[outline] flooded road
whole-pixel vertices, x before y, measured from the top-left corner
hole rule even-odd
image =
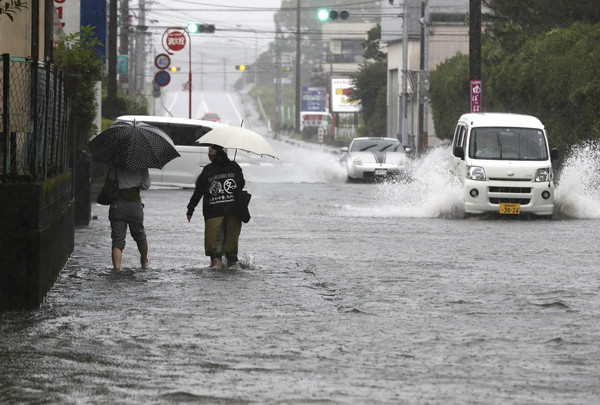
[[[464,219],[457,204],[460,193],[446,175],[443,149],[415,162],[413,182],[393,184],[347,184],[334,156],[326,151],[278,147],[282,162],[240,156],[251,197],[251,221],[243,227],[240,242],[241,270],[211,270],[203,253],[203,223],[199,215],[188,224],[184,210],[193,190],[162,188],[143,192],[150,253],[150,269],[140,270],[134,241],[128,236],[121,273],[111,273],[108,207],[92,206],[97,219],[75,232],[75,251],[40,310],[0,313],[0,396],[2,403],[77,404],[244,404],[596,404],[600,395],[600,281],[598,259],[600,205],[594,187],[577,187],[566,178],[557,190],[577,190],[560,195],[558,213],[552,221],[486,218]],[[579,172],[585,169],[573,164],[564,169]]]

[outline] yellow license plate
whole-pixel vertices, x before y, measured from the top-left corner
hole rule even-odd
[[[520,214],[520,204],[518,203],[500,203],[499,209],[499,213],[502,214]]]

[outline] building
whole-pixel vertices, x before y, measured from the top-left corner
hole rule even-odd
[[[382,1],[382,43],[387,44],[388,52],[388,136],[400,138],[403,144],[413,147],[418,151],[423,151],[429,146],[436,146],[441,141],[435,135],[435,131],[428,104],[429,72],[442,62],[458,53],[469,54],[469,28],[468,24],[469,0],[406,0],[407,16],[403,18],[404,4],[397,0]],[[407,25],[403,26],[406,19]]]
[[[321,33],[326,55],[325,62],[320,66],[329,79],[328,84],[329,102],[334,118],[334,128],[333,133],[336,139],[349,139],[355,136],[358,119],[357,114],[360,106],[348,103],[346,108],[338,108],[336,101],[336,92],[344,91],[341,84],[360,68],[360,64],[364,63],[362,42],[368,39],[368,33],[377,23],[359,22],[334,22],[323,24]],[[347,119],[343,119],[341,114],[345,115]],[[353,86],[347,83],[342,86]]]

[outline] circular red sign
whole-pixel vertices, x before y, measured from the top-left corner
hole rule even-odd
[[[168,34],[166,40],[166,44],[168,48],[174,51],[178,51],[184,48],[186,43],[186,39],[184,34],[182,32],[178,31],[173,31]]]

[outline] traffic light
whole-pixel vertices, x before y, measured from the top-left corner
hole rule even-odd
[[[211,24],[193,23],[189,23],[187,26],[187,31],[190,33],[214,33],[215,31],[215,25]]]
[[[350,15],[348,11],[344,10],[340,12],[333,10],[323,9],[319,9],[317,15],[318,19],[323,22],[330,20],[335,20],[339,17],[342,20],[346,20],[349,16]]]
[[[170,69],[172,72],[176,72],[181,70],[181,68],[176,66],[171,66]]]
[[[249,70],[249,66],[247,65],[245,65],[241,64],[243,65],[238,65],[236,66],[236,70],[244,71]]]

